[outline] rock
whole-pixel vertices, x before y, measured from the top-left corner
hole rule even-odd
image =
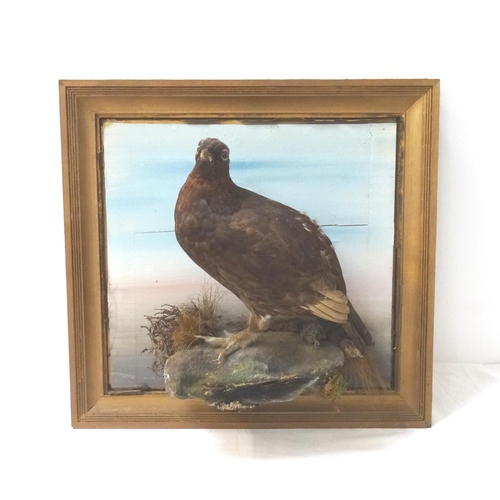
[[[166,391],[176,398],[200,398],[210,405],[224,410],[239,410],[253,407],[260,404],[290,401],[302,394],[318,393],[332,377],[340,371],[344,364],[344,355],[340,348],[332,341],[323,341],[313,345],[304,341],[297,333],[278,331],[267,331],[259,334],[252,344],[229,355],[222,362],[217,361],[220,350],[204,343],[194,345],[187,349],[177,352],[167,359],[164,370],[165,384]]]

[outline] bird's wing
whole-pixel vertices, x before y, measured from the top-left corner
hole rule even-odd
[[[229,239],[239,246],[241,250],[251,258],[266,259],[278,268],[289,267],[294,269],[296,273],[315,278],[326,272],[337,280],[342,277],[340,266],[336,269],[331,268],[330,253],[334,253],[330,241],[319,227],[305,215],[287,207],[276,207],[274,203],[269,203],[259,209],[245,208],[233,214],[228,223]]]
[[[237,274],[237,279],[252,280],[258,278],[258,283],[262,288],[286,290],[290,296],[295,294],[298,302],[296,306],[308,310],[315,315],[334,322],[345,323],[349,311],[348,300],[345,294],[345,284],[340,265],[330,240],[316,223],[307,216],[289,207],[252,193],[251,200],[230,216],[220,219],[216,225],[217,240],[224,243],[225,250],[223,258],[231,258],[231,253],[238,256],[234,261],[233,272]]]

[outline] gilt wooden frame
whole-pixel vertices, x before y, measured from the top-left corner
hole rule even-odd
[[[431,425],[431,394],[438,138],[439,80],[391,80],[299,81],[60,81],[60,93],[69,327],[72,423],[79,428],[299,428],[361,427],[425,427]],[[395,224],[399,234],[395,248],[394,312],[395,328],[394,389],[378,394],[347,393],[335,405],[317,398],[303,397],[288,403],[260,407],[249,412],[222,412],[197,401],[178,401],[160,392],[124,395],[110,395],[106,389],[106,336],[104,262],[105,229],[101,217],[103,201],[100,194],[102,151],[100,128],[105,119],[153,120],[166,118],[225,119],[334,119],[344,121],[392,119],[398,122],[398,150]]]

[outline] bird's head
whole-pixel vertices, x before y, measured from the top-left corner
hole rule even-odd
[[[219,140],[215,138],[207,138],[199,141],[195,157],[196,162],[195,169],[198,174],[207,179],[214,179],[229,175],[229,148]]]

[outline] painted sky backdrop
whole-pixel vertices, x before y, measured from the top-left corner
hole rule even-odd
[[[342,265],[351,299],[366,321],[378,330],[383,341],[379,349],[388,352],[392,303],[392,276],[395,167],[396,153],[396,125],[392,123],[347,124],[218,124],[153,123],[108,122],[104,128],[105,195],[107,222],[111,355],[111,383],[114,388],[162,387],[149,368],[152,360],[139,352],[149,344],[143,325],[145,314],[151,314],[164,303],[175,303],[199,292],[202,286],[211,281],[184,253],[177,243],[174,232],[174,208],[178,192],[193,167],[197,144],[201,138],[215,137],[227,144],[230,150],[230,173],[236,184],[291,206],[317,220],[333,242]],[[238,299],[227,296],[226,308],[241,309]]]

